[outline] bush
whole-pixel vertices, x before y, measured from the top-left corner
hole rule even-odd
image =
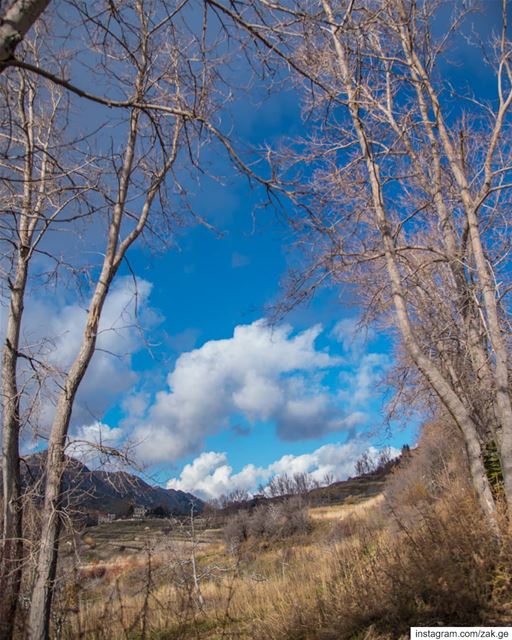
[[[405,634],[412,625],[468,625],[485,624],[489,618],[493,583],[500,552],[478,510],[472,495],[464,491],[456,490],[441,501],[418,510],[415,522],[409,525],[397,520],[395,532],[387,531],[378,538],[362,533],[357,552],[346,550],[339,555],[336,574],[330,583],[324,607],[328,612],[329,626],[334,632],[324,637],[341,638],[348,637],[360,630],[372,626],[385,633]]]
[[[240,511],[228,519],[223,532],[225,541],[228,546],[236,548],[249,537],[249,525],[250,519],[248,511]]]
[[[228,545],[238,545],[250,538],[257,540],[279,540],[309,532],[311,527],[309,511],[302,497],[295,496],[278,503],[259,504],[252,512],[240,511],[229,519],[224,529],[224,538]]]
[[[286,538],[293,535],[301,535],[309,532],[311,528],[311,524],[310,520],[309,511],[304,501],[300,496],[296,496],[281,503],[279,511],[280,521],[279,534],[281,538]]]
[[[338,640],[408,638],[410,626],[505,625],[512,623],[512,542],[509,538],[496,542],[474,497],[467,475],[466,465],[457,434],[446,425],[435,423],[425,429],[418,448],[398,467],[387,482],[381,516],[355,513],[341,521],[333,531],[334,550],[331,575],[307,598],[287,600],[286,618],[279,630],[263,625],[261,637],[270,637],[274,640]]]

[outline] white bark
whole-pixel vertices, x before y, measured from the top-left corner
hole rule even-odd
[[[36,230],[43,206],[48,168],[47,148],[51,138],[56,111],[47,114],[45,138],[39,139],[42,156],[37,172],[34,167],[34,157],[35,151],[34,138],[37,127],[33,106],[35,98],[34,88],[26,86],[25,78],[20,76],[17,97],[17,113],[12,115],[20,122],[23,133],[21,150],[24,155],[22,207],[17,217],[16,231],[17,243],[14,258],[14,270],[10,288],[9,308],[2,357],[2,403],[3,407],[2,444],[2,476],[4,500],[3,507],[2,560],[0,567],[0,591],[3,595],[0,601],[0,638],[8,638],[12,635],[22,571],[23,541],[22,521],[23,513],[20,467],[19,439],[21,427],[20,410],[20,393],[17,370],[20,350],[20,335],[23,318],[25,293]]]
[[[0,73],[5,67],[5,63],[9,61],[14,55],[15,49],[41,14],[47,7],[50,3],[50,0],[14,0],[10,5],[0,19]]]
[[[64,463],[64,448],[75,397],[79,386],[94,353],[101,314],[109,289],[120,263],[116,258],[119,242],[119,236],[134,158],[138,129],[139,112],[134,110],[131,119],[129,136],[120,183],[118,199],[115,207],[109,229],[107,247],[101,271],[90,304],[80,349],[67,375],[63,390],[59,396],[49,439],[46,472],[46,485],[43,511],[44,515],[34,588],[29,617],[29,639],[34,640],[42,640],[49,637],[49,621],[60,530],[60,512],[61,485]]]
[[[12,286],[2,364],[3,424],[2,455],[3,511],[2,562],[0,568],[0,592],[3,596],[0,600],[0,640],[8,639],[12,636],[21,576],[23,547],[22,542],[22,501],[19,447],[20,415],[20,398],[18,389],[16,371],[23,306],[23,302],[27,279],[28,267],[26,247],[22,247],[19,254],[15,277]]]
[[[139,132],[140,111],[134,110],[131,115],[129,136],[119,183],[118,199],[113,212],[108,234],[108,242],[102,266],[89,307],[86,324],[79,351],[67,374],[64,387],[58,399],[49,441],[46,471],[46,483],[43,513],[43,526],[32,599],[29,616],[29,640],[46,640],[49,636],[49,622],[59,542],[61,486],[65,461],[64,452],[74,401],[80,384],[94,354],[100,318],[110,286],[128,249],[137,239],[145,228],[153,200],[176,158],[181,124],[176,123],[172,145],[160,171],[148,186],[146,197],[136,224],[126,237],[121,238],[121,226],[126,214],[125,206],[132,175],[136,145]]]
[[[378,163],[374,160],[369,142],[366,136],[354,83],[349,67],[347,54],[339,37],[333,13],[328,0],[322,0],[322,4],[329,23],[338,62],[347,97],[347,104],[360,148],[366,164],[371,190],[374,212],[382,240],[386,263],[398,325],[407,350],[416,365],[450,413],[463,434],[474,489],[482,509],[487,516],[493,528],[497,531],[496,509],[490,485],[485,472],[483,454],[478,435],[478,429],[463,403],[434,362],[423,353],[417,341],[410,321],[402,285],[402,278],[397,265],[394,245],[384,201]]]
[[[445,122],[440,102],[428,75],[412,44],[411,34],[405,29],[408,23],[406,11],[403,2],[399,0],[398,5],[402,16],[401,38],[406,60],[416,79],[424,87],[430,102],[444,152],[458,187],[468,223],[470,243],[476,266],[478,287],[482,295],[487,322],[488,336],[494,355],[494,389],[496,412],[500,422],[496,437],[504,480],[506,498],[510,512],[512,512],[512,400],[510,394],[510,383],[508,365],[508,352],[503,333],[498,306],[498,298],[491,270],[483,246],[478,215],[478,208],[485,199],[491,187],[492,172],[491,170],[492,160],[503,125],[504,117],[512,104],[512,88],[506,97],[500,92],[500,104],[489,143],[484,169],[486,178],[481,190],[477,195],[472,193],[462,160],[454,145]]]

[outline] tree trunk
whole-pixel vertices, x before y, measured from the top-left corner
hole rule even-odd
[[[155,191],[148,195],[139,224],[130,233],[121,244],[119,236],[132,169],[138,130],[139,111],[132,111],[129,136],[121,174],[118,198],[109,227],[107,246],[101,271],[98,277],[87,315],[87,319],[79,351],[68,372],[64,386],[59,396],[50,435],[46,468],[46,483],[43,513],[43,526],[37,563],[36,574],[29,616],[29,629],[28,636],[30,640],[47,640],[49,636],[49,625],[55,575],[57,565],[60,524],[59,510],[61,505],[62,485],[62,478],[64,466],[64,452],[74,401],[80,384],[94,354],[101,314],[111,284],[127,249],[140,233],[146,220]]]
[[[28,637],[32,640],[47,640],[49,636],[51,605],[57,564],[59,539],[61,524],[60,512],[62,475],[64,462],[63,447],[58,443],[51,443],[48,450],[47,467],[47,477],[43,512],[45,516],[42,529],[35,583],[30,608]],[[65,415],[61,415],[61,420],[66,420]]]
[[[4,69],[10,58],[12,58],[16,48],[37,19],[50,3],[50,0],[15,0],[1,18],[0,23],[0,73]]]
[[[47,640],[49,636],[49,624],[58,551],[61,518],[59,514],[61,506],[63,470],[65,462],[64,455],[65,445],[75,397],[79,386],[94,353],[100,316],[112,280],[117,269],[113,265],[121,216],[114,216],[113,228],[110,232],[111,241],[115,233],[116,240],[111,243],[105,257],[105,262],[97,283],[89,310],[87,322],[80,350],[68,374],[64,388],[59,397],[53,422],[49,443],[46,467],[46,478],[45,497],[43,509],[43,525],[37,563],[36,576],[29,616],[29,640]]]
[[[400,30],[403,49],[411,71],[421,83],[428,95],[443,148],[454,178],[459,190],[467,221],[470,244],[475,262],[478,287],[481,293],[487,322],[487,331],[490,344],[495,357],[495,364],[493,373],[495,413],[500,423],[496,439],[504,480],[504,486],[509,515],[512,516],[512,403],[508,367],[508,352],[501,325],[497,293],[493,277],[483,246],[478,215],[478,209],[490,192],[492,179],[492,161],[497,141],[502,129],[504,117],[512,103],[512,88],[506,98],[500,94],[499,108],[486,155],[484,166],[485,181],[480,191],[476,196],[472,194],[462,159],[459,155],[449,134],[449,130],[444,120],[440,102],[428,74],[412,44],[413,40],[407,30],[407,12],[402,0],[398,1],[397,6],[400,12],[402,21]]]
[[[347,104],[360,148],[366,164],[376,222],[381,235],[398,327],[401,333],[407,350],[415,364],[428,381],[432,388],[455,421],[463,434],[473,487],[482,510],[487,517],[491,528],[495,534],[499,535],[496,507],[490,484],[485,471],[482,448],[479,440],[477,427],[463,403],[432,360],[424,355],[413,332],[403,291],[401,274],[397,265],[393,239],[385,207],[378,164],[373,157],[360,114],[359,105],[348,63],[347,54],[339,37],[333,13],[328,0],[322,0],[323,7],[329,22],[335,49],[348,100]]]
[[[23,547],[22,526],[22,504],[19,449],[20,414],[20,399],[17,385],[16,370],[18,356],[20,331],[23,312],[23,301],[27,278],[28,265],[23,247],[19,254],[15,279],[12,285],[10,304],[3,355],[2,371],[3,413],[2,468],[3,492],[3,517],[2,558],[0,570],[0,640],[6,640],[12,637],[21,580]]]
[[[108,238],[101,268],[89,306],[86,323],[78,353],[69,369],[59,396],[50,435],[46,471],[46,485],[43,512],[43,527],[37,563],[36,576],[29,616],[29,626],[28,639],[33,640],[47,640],[49,633],[50,614],[58,553],[58,544],[61,519],[59,515],[62,492],[62,478],[65,461],[64,456],[66,442],[74,401],[80,384],[94,354],[101,315],[109,289],[129,248],[137,239],[145,228],[152,204],[177,156],[182,121],[176,119],[170,147],[162,161],[160,170],[154,173],[148,185],[138,218],[133,226],[122,239],[121,230],[129,188],[133,177],[135,151],[139,133],[139,108],[131,109],[129,129],[123,163],[118,175],[117,201],[109,217]],[[134,83],[136,101],[142,96],[149,66],[145,39],[140,50],[141,61]]]

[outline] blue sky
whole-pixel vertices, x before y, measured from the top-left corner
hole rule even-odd
[[[82,440],[99,440],[117,446],[129,441],[138,445],[133,453],[156,481],[212,498],[237,486],[252,490],[276,473],[310,471],[320,480],[327,472],[341,478],[351,474],[356,458],[370,446],[374,453],[383,446],[399,447],[416,441],[419,417],[410,420],[405,428],[400,424],[385,425],[384,406],[390,391],[382,381],[393,360],[392,336],[371,328],[365,337],[356,331],[358,311],[349,289],[325,288],[304,306],[296,308],[272,327],[264,322],[270,307],[283,293],[280,284],[290,263],[295,261],[292,232],[277,212],[261,206],[263,191],[251,188],[245,177],[234,174],[226,160],[212,152],[210,159],[213,173],[222,178],[216,181],[205,176],[190,185],[192,208],[216,227],[214,231],[198,224],[179,230],[168,249],[159,251],[139,245],[131,250],[128,260],[137,277],[137,323],[135,319],[134,283],[126,267],[112,288],[102,324],[99,349],[84,380],[73,415],[72,436]],[[297,94],[281,85],[269,97],[260,89],[229,106],[231,123],[239,141],[246,145],[276,144],[282,137],[304,134]],[[72,297],[54,297],[35,291],[27,311],[25,335],[42,337],[41,318],[52,317],[55,365],[70,362],[85,317],[84,304]],[[454,56],[455,65],[445,68],[446,77],[462,88],[467,82],[484,95],[489,95],[484,62],[461,47]],[[498,16],[501,4],[490,0],[488,13],[479,17],[478,28],[486,31]],[[42,422],[51,418],[50,405],[42,407]],[[87,117],[97,118],[93,109]]]
[[[205,177],[191,185],[193,209],[215,226],[215,231],[198,224],[178,231],[168,250],[140,245],[129,251],[130,267],[137,276],[139,322],[143,333],[134,327],[133,279],[125,266],[111,293],[102,327],[99,349],[84,380],[73,415],[72,436],[80,440],[100,441],[117,446],[129,440],[137,445],[132,452],[151,479],[212,498],[239,485],[251,491],[275,473],[311,471],[320,481],[327,472],[341,478],[351,474],[357,457],[369,447],[400,446],[416,439],[416,423],[394,428],[389,438],[382,409],[388,389],[378,383],[393,359],[390,336],[371,332],[367,340],[355,331],[357,310],[349,290],[323,289],[305,305],[296,308],[271,327],[263,321],[283,293],[281,284],[291,261],[295,261],[293,234],[278,211],[260,206],[263,194],[219,157],[212,166],[220,181]],[[233,117],[239,139],[258,146],[304,131],[295,92],[278,93],[267,99],[254,98],[258,107],[236,104]],[[54,314],[59,332],[57,354],[72,352],[85,311],[71,296],[64,307],[54,306],[45,297],[28,317]],[[261,354],[262,363],[243,358],[257,342],[254,358]]]
[[[326,421],[333,411],[341,418],[349,414],[358,416],[352,423],[327,431],[315,426],[302,438],[307,429],[297,427],[296,438],[278,429],[275,416],[250,415],[242,410],[220,412],[213,417],[219,423],[206,426],[206,435],[198,440],[192,451],[177,455],[170,453],[152,463],[152,447],[141,446],[150,464],[148,472],[161,482],[180,477],[184,466],[208,456],[211,463],[202,473],[191,473],[189,481],[175,481],[170,485],[192,491],[199,482],[206,482],[202,495],[215,495],[237,482],[235,475],[251,464],[262,470],[257,481],[264,481],[270,473],[300,470],[315,471],[319,479],[327,471],[343,478],[351,473],[355,460],[367,447],[400,446],[416,439],[416,421],[405,428],[396,424],[390,435],[384,423],[384,406],[389,391],[379,382],[392,360],[391,336],[372,332],[368,340],[356,331],[357,309],[349,291],[325,288],[306,304],[293,310],[273,327],[264,330],[271,333],[288,324],[289,339],[316,326],[317,336],[311,346],[312,351],[333,359],[329,366],[271,372],[268,377],[278,388],[290,378],[305,379],[311,390],[309,404],[324,396],[333,404],[327,413],[317,413]],[[184,230],[176,239],[176,246],[170,251],[155,253],[139,249],[131,253],[130,262],[136,274],[153,285],[148,301],[161,317],[151,333],[151,355],[143,350],[134,355],[133,363],[139,377],[136,389],[148,394],[150,407],[155,401],[155,394],[170,390],[165,378],[175,370],[177,361],[192,353],[199,357],[205,348],[229,340],[233,346],[234,329],[251,325],[268,314],[270,306],[283,295],[281,283],[293,254],[293,234],[274,210],[258,208],[262,193],[250,187],[245,178],[230,176],[224,186],[207,179],[198,190],[194,204],[199,213],[214,223],[219,234],[200,226]],[[252,144],[263,144],[283,133],[292,133],[302,128],[296,94],[278,94],[255,111],[238,108],[235,120],[242,122],[240,134],[247,133]],[[110,427],[125,423],[128,415],[115,405],[100,420]],[[151,444],[154,439],[162,450],[162,442],[173,438],[173,425],[163,431],[149,429]],[[303,458],[328,445],[329,462],[319,463],[315,457]],[[206,478],[226,472],[226,467],[232,468],[227,481],[207,484]],[[289,456],[287,463],[268,471],[284,456]],[[129,420],[130,427],[139,435],[137,420]],[[184,402],[202,402],[200,396],[190,400],[185,395]],[[251,375],[249,364],[239,375]],[[232,384],[221,377],[219,385]]]

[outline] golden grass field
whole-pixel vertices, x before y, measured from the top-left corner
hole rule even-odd
[[[112,523],[93,528],[87,533],[84,556],[90,560],[79,563],[76,584],[69,582],[60,589],[61,608],[68,610],[61,637],[112,638],[136,638],[142,633],[154,638],[235,638],[272,637],[297,607],[310,605],[315,593],[326,588],[341,547],[358,547],[353,536],[344,541],[336,540],[336,527],[348,518],[356,517],[361,525],[374,517],[383,497],[379,496],[353,504],[311,508],[310,515],[313,526],[311,532],[296,539],[271,544],[263,541],[248,543],[235,553],[226,548],[219,530],[202,530],[194,540],[183,528],[164,536],[162,522]],[[193,576],[192,561],[196,563],[196,583]]]
[[[432,475],[408,465],[390,477],[383,494],[348,496],[342,504],[309,508],[309,526],[285,537],[246,536],[239,544],[226,543],[219,519],[214,523],[203,517],[196,518],[192,535],[190,522],[170,523],[165,521],[115,522],[91,528],[76,547],[68,550],[61,564],[53,624],[55,638],[66,640],[323,640],[391,640],[408,638],[410,626],[487,624],[493,626],[512,624],[512,543],[506,537],[498,546],[492,539],[467,485],[443,470],[433,486]]]

